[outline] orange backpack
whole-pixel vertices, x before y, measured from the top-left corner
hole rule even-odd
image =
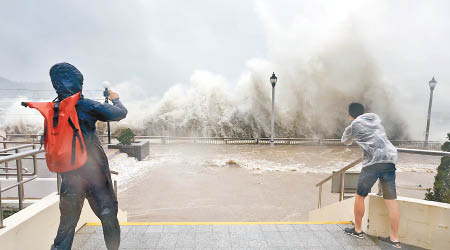
[[[81,91],[59,102],[22,102],[23,106],[37,109],[44,117],[44,134],[41,139],[41,148],[44,143],[45,155],[48,168],[51,172],[61,173],[74,170],[85,164],[87,160],[87,154],[83,137],[79,126],[78,117],[75,105],[80,98]]]

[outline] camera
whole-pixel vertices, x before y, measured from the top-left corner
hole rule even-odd
[[[108,87],[109,88],[111,84],[107,81],[105,81],[104,80],[103,85],[105,89],[103,93],[103,94],[105,98],[109,97],[110,94],[109,93]]]

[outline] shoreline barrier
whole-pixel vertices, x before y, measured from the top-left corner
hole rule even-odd
[[[242,145],[246,144],[265,145],[270,145],[270,138],[253,138],[245,137],[241,138],[235,137],[187,137],[165,136],[153,136],[139,135],[134,138],[140,140],[148,140],[152,144],[192,144],[229,145]],[[344,146],[339,139],[305,138],[274,138],[274,145],[294,145],[317,146]],[[418,140],[391,140],[394,146],[405,148],[414,148],[435,150],[439,150],[443,142],[437,141],[429,141],[428,143]],[[7,140],[1,143],[5,144],[12,143],[22,143],[17,141],[17,139],[27,139],[27,141],[23,141],[23,143],[38,143],[42,134],[7,134]],[[106,142],[107,135],[98,135],[105,144]]]
[[[244,138],[222,137],[183,137],[161,136],[136,136],[136,139],[150,140],[151,143],[156,144],[228,144],[236,145],[240,144],[253,144],[270,145],[270,138]],[[346,146],[342,144],[340,139],[303,138],[274,138],[274,143],[277,145],[290,145],[323,146]],[[425,145],[424,141],[412,140],[391,140],[394,146],[398,147],[409,148],[434,149],[439,150],[443,142],[435,141],[430,141]]]

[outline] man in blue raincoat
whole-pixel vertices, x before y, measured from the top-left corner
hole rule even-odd
[[[61,173],[62,180],[60,194],[60,222],[57,234],[53,244],[51,250],[67,250],[71,249],[76,225],[77,225],[85,198],[87,198],[92,209],[96,215],[101,221],[103,229],[105,242],[108,250],[118,250],[120,243],[120,226],[117,218],[118,206],[117,198],[113,188],[107,157],[102,147],[96,131],[96,121],[118,121],[125,118],[127,114],[127,110],[119,100],[119,95],[111,91],[109,98],[114,105],[99,102],[84,98],[80,98],[76,105],[80,127],[83,135],[88,155],[88,160],[85,165],[75,170],[67,172]],[[53,86],[57,92],[59,101],[82,91],[83,80],[83,76],[79,70],[69,63],[59,63],[50,68],[50,75]]]

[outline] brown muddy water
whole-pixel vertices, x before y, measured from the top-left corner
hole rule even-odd
[[[130,221],[308,221],[308,211],[317,208],[318,190],[314,185],[334,171],[341,168],[362,155],[358,147],[330,146],[303,146],[285,145],[272,147],[264,145],[155,145],[150,146],[150,155],[146,160],[139,162],[123,154],[116,155],[110,159],[111,168],[120,172],[119,179],[119,206],[128,212]],[[436,169],[440,161],[439,157],[411,155],[400,153],[397,168],[398,195],[423,199],[426,187],[432,187]],[[331,186],[329,182],[324,186],[323,205],[330,204],[338,200],[338,195],[330,193]],[[362,168],[358,166],[355,170]],[[375,186],[372,191],[376,191]]]

